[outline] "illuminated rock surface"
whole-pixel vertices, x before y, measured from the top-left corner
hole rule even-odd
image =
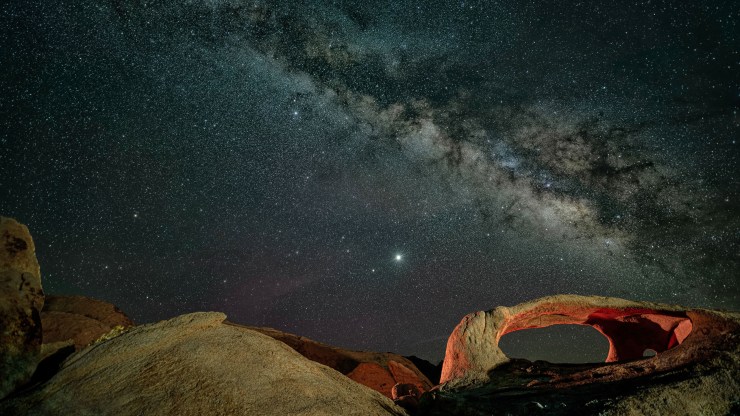
[[[547,414],[599,413],[614,414],[726,414],[736,405],[740,394],[740,346],[739,342],[740,314],[594,296],[559,295],[544,298],[512,307],[499,307],[494,310],[467,315],[449,337],[442,375],[442,385],[422,401],[424,414],[490,414],[492,410],[514,414],[542,413]],[[502,335],[519,330],[544,327],[558,324],[580,324],[593,326],[609,340],[610,348],[607,363],[570,365],[509,359],[497,346]],[[643,352],[649,349],[657,351],[656,357],[643,357]]]
[[[38,363],[42,340],[39,314],[44,304],[44,296],[41,285],[39,267],[35,253],[35,247],[27,227],[10,218],[0,217],[0,398],[4,397],[18,386],[29,380]]]
[[[267,328],[241,326],[227,322],[235,326],[257,331],[285,343],[310,360],[326,365],[346,375],[352,380],[378,391],[390,398],[392,387],[398,383],[415,385],[420,391],[426,391],[433,387],[431,383],[416,367],[411,361],[397,354],[346,350],[317,342],[304,337]],[[48,344],[73,339],[78,350],[88,345],[117,326],[129,327],[134,324],[123,312],[110,303],[81,296],[48,296],[41,316],[44,335],[44,344]]]
[[[225,315],[218,313],[193,313],[157,323],[138,326],[117,337],[84,349],[68,358],[59,372],[41,387],[0,404],[0,413],[46,415],[58,414],[99,415],[201,415],[210,414],[281,415],[296,414],[319,415],[403,415],[404,411],[383,395],[354,382],[332,369],[306,359],[285,344],[257,332],[224,323]]]
[[[79,296],[48,296],[45,304],[33,244],[25,226],[4,217],[0,223],[1,324],[0,352],[2,376],[0,414],[54,415],[58,414],[105,415],[295,414],[388,415],[473,415],[588,414],[611,415],[719,415],[740,414],[740,313],[592,296],[560,295],[467,315],[449,336],[440,385],[435,388],[411,360],[392,353],[350,351],[272,329],[246,327],[227,322],[222,313],[204,312],[183,315],[166,321],[134,327],[108,340],[93,342],[134,323],[112,304]],[[563,324],[590,325],[610,342],[606,363],[582,364],[557,364],[508,358],[497,345],[502,336],[517,331]],[[642,356],[652,350],[656,356]]]
[[[269,328],[246,327],[262,333],[285,343],[307,358],[328,366],[346,375],[351,379],[383,394],[387,397],[392,398],[392,389],[395,384],[412,384],[422,392],[430,389],[433,385],[428,379],[410,360],[397,354],[346,350],[324,344],[296,335],[285,333]]]

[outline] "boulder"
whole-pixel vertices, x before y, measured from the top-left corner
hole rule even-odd
[[[290,414],[325,415],[405,415],[405,411],[379,393],[353,382],[335,370],[307,359],[283,343],[253,330],[224,323],[225,315],[218,313],[193,313],[157,323],[138,326],[118,336],[77,352],[67,359],[58,373],[35,390],[0,403],[0,414],[56,415],[61,414],[94,415],[241,415],[285,415]]]
[[[392,398],[392,389],[395,384],[413,384],[422,392],[430,389],[433,385],[425,375],[408,359],[397,354],[346,350],[320,343],[304,337],[282,332],[271,328],[245,327],[260,332],[285,343],[307,358],[328,366],[346,375],[351,379],[383,394],[387,397]]]
[[[411,384],[399,384],[394,385],[392,392],[392,398],[395,400],[408,396],[412,396],[416,398],[420,398],[422,393],[418,389],[415,385]]]
[[[544,298],[511,307],[498,307],[493,310],[468,314],[454,330],[448,341],[441,379],[443,384],[421,400],[422,414],[488,414],[493,410],[510,414],[629,414],[727,414],[740,396],[740,313],[686,308],[678,306],[594,296],[559,295]],[[502,336],[513,331],[544,327],[559,324],[590,325],[602,333],[611,345],[605,364],[555,364],[509,359],[497,346]],[[656,355],[643,358],[645,350],[654,350]],[[459,411],[462,402],[467,410],[463,413]]]
[[[414,415],[418,412],[419,400],[422,394],[414,384],[401,384],[399,383],[394,386],[392,390],[392,398],[397,405],[406,409],[409,414]]]
[[[40,313],[44,303],[44,296],[41,285],[40,270],[35,254],[35,246],[27,227],[10,218],[0,217],[0,398],[5,397],[16,388],[29,380],[39,361],[42,339]]]
[[[44,344],[57,342],[72,339],[77,349],[83,348],[109,332],[114,328],[119,327],[127,328],[134,324],[123,312],[110,303],[82,296],[54,296],[48,295],[41,313]]]

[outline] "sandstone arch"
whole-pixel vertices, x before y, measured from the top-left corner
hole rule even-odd
[[[505,320],[497,336],[496,345],[503,335],[516,331],[565,324],[586,325],[591,326],[604,335],[609,343],[609,350],[606,362],[624,361],[643,357],[645,349],[651,349],[657,352],[663,352],[681,343],[691,331],[692,323],[684,312],[666,311],[661,312],[647,308],[621,308],[578,305],[573,302],[552,303],[538,303],[529,308],[516,312]]]
[[[498,342],[505,334],[520,330],[564,324],[590,325],[603,334],[609,342],[610,348],[606,362],[617,362],[616,366],[605,366],[603,377],[612,378],[627,378],[631,372],[640,373],[667,370],[694,361],[704,354],[706,349],[738,329],[737,317],[724,316],[722,312],[684,308],[677,306],[593,296],[559,295],[539,299],[512,307],[498,307],[492,310],[472,313],[463,318],[449,337],[442,372],[441,383],[451,387],[487,380],[487,372],[511,360],[498,348]],[[649,368],[636,370],[634,365],[627,367],[618,363],[640,359],[650,360]],[[656,357],[643,358],[643,354],[647,348],[658,352]],[[578,375],[571,375],[571,381],[577,382]],[[593,375],[595,370],[591,370],[589,377]]]

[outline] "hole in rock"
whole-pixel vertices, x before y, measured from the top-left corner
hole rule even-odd
[[[645,349],[643,353],[643,357],[653,357],[657,355],[657,353],[655,350],[651,349]]]
[[[592,327],[587,325],[569,325],[565,324],[539,328],[520,330],[506,334],[499,341],[499,347],[509,358],[523,358],[531,361],[542,360],[554,363],[603,363],[609,352],[609,342],[602,334]]]

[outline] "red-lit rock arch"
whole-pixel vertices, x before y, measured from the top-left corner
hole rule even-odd
[[[653,309],[639,308],[594,307],[569,302],[532,304],[532,308],[519,312],[505,320],[498,333],[496,343],[506,334],[520,330],[547,327],[552,325],[569,324],[592,326],[606,337],[610,347],[606,362],[620,361],[641,358],[646,349],[652,349],[659,353],[671,348],[681,343],[691,331],[692,325],[690,320],[684,312],[665,311],[659,312]]]
[[[510,360],[497,345],[502,336],[515,331],[561,324],[590,325],[602,333],[611,344],[606,362],[620,362],[643,359],[644,350],[655,350],[657,356],[644,359],[646,368],[638,369],[633,363],[628,367],[620,364],[604,366],[604,370],[595,369],[582,377],[593,377],[595,372],[603,372],[599,377],[618,379],[658,371],[666,370],[692,362],[701,357],[714,342],[719,342],[738,329],[737,317],[727,317],[721,312],[645,302],[637,302],[616,298],[570,295],[559,295],[539,299],[512,307],[498,307],[492,310],[472,313],[464,317],[449,337],[442,372],[441,383],[451,386],[486,380],[489,371]],[[570,381],[577,382],[579,376],[571,374]]]

